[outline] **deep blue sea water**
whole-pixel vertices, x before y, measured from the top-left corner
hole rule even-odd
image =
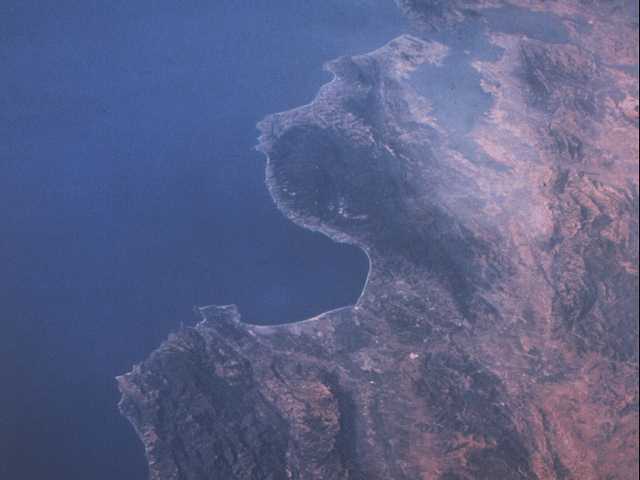
[[[307,103],[327,77],[320,64],[341,54],[364,52],[380,46],[400,32],[404,23],[391,0],[59,0],[55,2],[6,0],[0,3],[0,304],[0,478],[10,480],[142,480],[147,476],[142,447],[116,408],[118,395],[113,377],[142,359],[182,322],[193,323],[192,305],[237,303],[248,322],[273,323],[293,321],[356,301],[366,275],[368,261],[362,252],[293,226],[276,210],[263,184],[263,157],[252,149],[256,141],[255,123],[267,114]]]

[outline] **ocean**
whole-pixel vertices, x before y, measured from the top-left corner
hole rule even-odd
[[[391,0],[167,0],[61,1],[9,0],[0,3],[0,54],[2,69],[0,80],[0,221],[0,299],[3,305],[0,338],[0,478],[15,480],[141,480],[147,477],[144,453],[132,429],[117,411],[118,394],[114,378],[145,358],[170,332],[197,321],[191,309],[195,305],[236,303],[248,323],[272,324],[300,320],[356,301],[369,267],[364,253],[293,225],[276,209],[264,185],[264,158],[256,150],[256,122],[268,114],[308,103],[328,76],[320,66],[336,56],[371,51],[400,33],[405,22]]]

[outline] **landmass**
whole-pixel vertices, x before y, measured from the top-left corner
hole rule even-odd
[[[264,327],[243,323],[235,305],[200,307],[201,321],[174,334],[145,360],[119,379],[121,412],[131,421],[145,447],[151,480],[199,480],[634,479],[638,477],[638,22],[636,2],[560,0],[448,1],[398,0],[409,26],[406,33],[371,53],[338,58],[325,66],[334,77],[309,105],[270,116],[260,123],[260,150],[267,156],[266,181],[276,205],[295,223],[363,249],[371,260],[366,286],[356,304],[296,323]]]

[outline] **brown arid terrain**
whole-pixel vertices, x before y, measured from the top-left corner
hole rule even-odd
[[[398,5],[410,22],[407,33],[366,55],[339,58],[325,66],[334,76],[312,103],[261,121],[260,149],[267,157],[267,184],[278,207],[294,222],[365,250],[371,262],[367,283],[357,304],[289,325],[259,326],[243,323],[235,306],[201,307],[202,321],[173,335],[146,360],[119,378],[122,412],[131,420],[145,446],[152,480],[314,480],[521,479],[630,480],[638,478],[638,17],[635,2],[570,0],[449,1],[399,0]]]

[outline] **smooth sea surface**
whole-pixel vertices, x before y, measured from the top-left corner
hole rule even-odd
[[[144,358],[173,330],[197,320],[191,312],[194,305],[237,303],[247,322],[268,324],[295,321],[356,301],[369,268],[363,252],[294,226],[275,208],[264,186],[264,158],[252,149],[256,142],[255,123],[267,114],[308,103],[327,78],[321,63],[342,54],[366,52],[380,46],[401,32],[405,23],[391,0],[111,0],[59,0],[55,2],[6,0],[0,3],[0,390],[0,479],[18,480],[143,480],[147,474],[143,450],[132,429],[116,410],[119,395],[113,378]]]

